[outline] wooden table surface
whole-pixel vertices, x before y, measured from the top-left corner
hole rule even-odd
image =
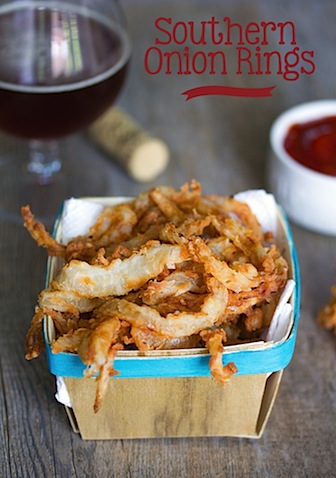
[[[118,103],[147,129],[167,142],[171,153],[171,161],[166,171],[154,181],[146,185],[137,183],[90,143],[85,134],[76,135],[68,140],[70,150],[110,169],[109,195],[132,195],[158,184],[168,184],[178,187],[193,177],[201,182],[205,193],[231,194],[246,189],[267,187],[265,174],[268,146],[268,133],[272,122],[278,114],[287,108],[303,101],[334,97],[336,72],[335,52],[336,38],[336,3],[332,0],[284,0],[280,2],[273,0],[221,0],[147,1],[123,0],[134,47],[134,51],[128,81]],[[72,431],[63,407],[54,398],[55,382],[47,367],[45,355],[32,362],[25,361],[24,337],[31,319],[38,292],[43,288],[46,259],[45,252],[37,247],[22,226],[1,221],[0,226],[0,299],[1,303],[0,368],[0,477],[7,477],[197,477],[336,477],[335,443],[336,439],[336,337],[316,325],[316,313],[329,297],[330,286],[336,277],[336,238],[325,236],[291,225],[300,263],[302,282],[302,306],[295,353],[292,361],[285,371],[275,405],[263,436],[258,440],[242,438],[203,438],[84,441]],[[220,19],[226,16],[239,23],[290,20],[295,24],[298,44],[302,50],[315,50],[316,73],[302,76],[296,81],[285,80],[273,70],[270,75],[237,75],[232,67],[226,76],[164,74],[150,75],[144,69],[144,52],[154,44],[156,33],[154,23],[158,17],[171,17],[175,20],[194,21],[208,20],[212,16]],[[181,93],[187,89],[209,83],[244,87],[277,85],[271,98],[205,97],[185,101]],[[0,147],[13,140],[2,136]],[[278,49],[277,44],[271,39],[269,49]]]

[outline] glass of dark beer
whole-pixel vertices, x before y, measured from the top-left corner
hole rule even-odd
[[[123,13],[116,0],[0,0],[0,130],[9,138],[15,138],[13,151],[8,151],[6,157],[0,157],[0,218],[14,219],[20,215],[20,206],[29,203],[40,220],[52,218],[55,214],[55,209],[65,197],[81,195],[100,195],[104,172],[99,173],[98,166],[89,161],[81,163],[78,151],[71,151],[66,161],[60,158],[58,145],[63,138],[85,129],[114,102],[123,85],[131,50]],[[28,144],[25,162],[22,157],[23,144]],[[21,158],[14,157],[20,148]]]

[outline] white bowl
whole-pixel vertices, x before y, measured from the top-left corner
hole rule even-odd
[[[328,116],[336,116],[336,100],[322,100],[302,104],[294,107],[281,114],[272,125],[270,133],[270,154],[268,168],[268,179],[270,189],[291,220],[297,224],[311,230],[325,234],[336,235],[336,177],[318,172],[302,165],[292,158],[284,148],[284,140],[291,125],[310,121]]]

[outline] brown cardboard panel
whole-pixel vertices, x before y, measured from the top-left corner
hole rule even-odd
[[[83,439],[105,439],[128,438],[206,436],[239,436],[258,437],[257,425],[267,379],[267,374],[254,375],[234,376],[226,386],[219,385],[210,377],[180,378],[110,379],[108,392],[101,410],[95,415],[93,408],[96,386],[94,379],[65,378],[79,431]],[[267,406],[273,402],[268,399],[263,414],[267,413]]]
[[[262,435],[268,420],[276,398],[280,385],[283,373],[283,370],[276,372],[272,373],[268,378],[266,384],[265,391],[259,416],[257,426],[257,432],[259,437]]]

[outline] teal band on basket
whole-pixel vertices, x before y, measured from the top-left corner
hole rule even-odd
[[[181,377],[209,376],[209,354],[202,355],[190,355],[155,357],[144,357],[146,356],[128,358],[120,357],[115,359],[114,367],[120,374],[115,378]],[[290,336],[285,342],[277,344],[265,349],[240,351],[229,353],[224,353],[224,364],[233,361],[238,369],[237,375],[269,373],[284,369],[288,365],[292,358],[295,345],[295,337],[296,333],[294,329]],[[49,343],[47,346],[47,356],[50,372],[55,375],[60,376],[78,378],[83,377],[85,366],[78,355],[66,353],[52,354]]]

